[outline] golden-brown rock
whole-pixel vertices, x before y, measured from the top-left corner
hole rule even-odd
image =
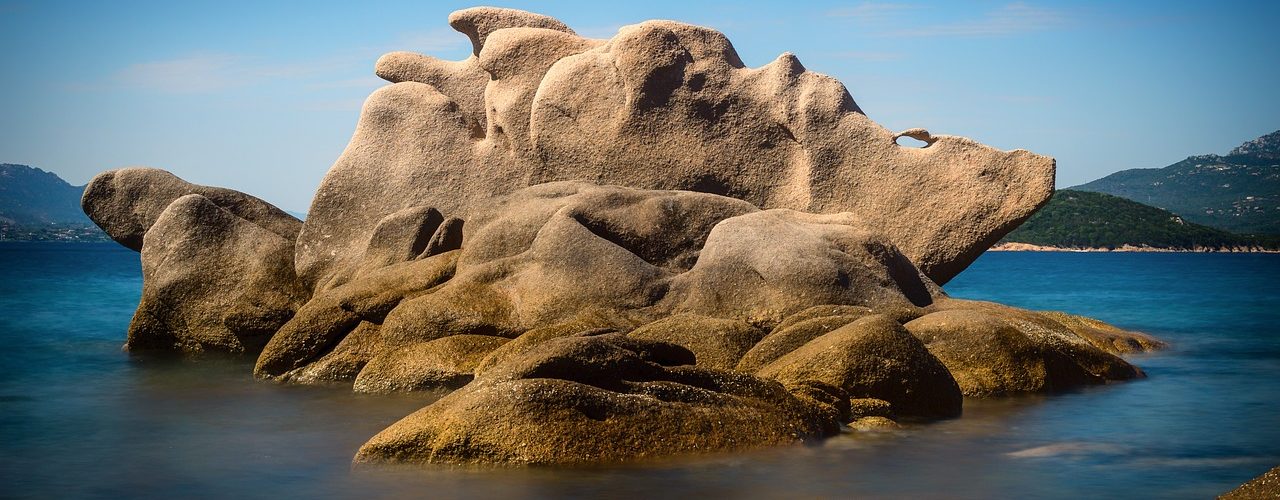
[[[758,370],[756,374],[761,377],[777,380],[788,386],[808,382],[817,382],[840,388],[852,398],[873,398],[887,401],[898,416],[935,418],[959,416],[963,400],[960,389],[944,365],[899,323],[886,315],[872,315],[850,323],[809,342]]]
[[[370,439],[359,451],[356,462],[386,462],[565,464],[631,461],[682,454],[714,453],[792,444],[825,437],[839,431],[831,406],[806,396],[793,395],[779,384],[740,373],[675,365],[692,355],[678,346],[608,334],[550,340],[478,377],[474,382],[400,421]]]
[[[966,396],[985,396],[1063,390],[1083,385],[1098,384],[1111,380],[1123,380],[1141,376],[1141,372],[1125,361],[1096,347],[1087,340],[1049,317],[1034,312],[988,303],[945,299],[930,307],[933,312],[908,323],[906,327],[950,370]]]
[[[632,337],[649,340],[666,342],[682,346],[695,354],[697,365],[702,367],[729,370],[734,369],[743,355],[764,336],[764,332],[743,321],[714,318],[690,314],[676,314],[639,327],[627,334]]]
[[[398,349],[379,353],[366,364],[355,379],[353,387],[356,392],[379,393],[445,388],[454,390],[473,380],[476,367],[482,359],[511,339],[482,335],[454,335],[430,341],[414,344]]]

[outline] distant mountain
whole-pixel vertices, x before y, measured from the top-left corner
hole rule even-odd
[[[80,208],[80,199],[85,186],[73,186],[53,173],[24,165],[10,164],[0,164],[0,222],[18,225],[26,225],[56,223],[92,223]]]
[[[1238,233],[1280,235],[1280,130],[1245,143],[1223,156],[1213,154],[1194,156],[1163,168],[1125,170],[1070,189],[1111,194],[1171,211],[1182,216],[1185,220]]]
[[[1235,249],[1257,247],[1272,249],[1280,248],[1280,237],[1256,237],[1240,235],[1190,222],[1177,215],[1161,209],[1107,194],[1070,190],[1058,190],[1048,204],[1017,229],[1006,236],[1003,241],[1064,248],[1116,248],[1128,245],[1175,249]]]
[[[80,209],[80,200],[84,187],[71,185],[53,173],[24,165],[0,164],[0,240],[106,240],[105,236]]]

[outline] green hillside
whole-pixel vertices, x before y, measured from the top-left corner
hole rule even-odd
[[[1097,247],[1114,248],[1126,245],[1182,249],[1251,247],[1280,248],[1280,237],[1255,237],[1240,235],[1190,222],[1165,210],[1107,194],[1070,190],[1058,190],[1048,204],[1017,229],[1005,237],[1003,241],[1062,247]]]
[[[1111,194],[1171,211],[1182,216],[1185,220],[1238,233],[1280,235],[1280,130],[1241,145],[1224,156],[1211,154],[1191,157],[1163,168],[1125,170],[1070,189]]]

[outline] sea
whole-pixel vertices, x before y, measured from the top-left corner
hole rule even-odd
[[[379,430],[437,398],[438,394],[369,396],[334,387],[302,387],[255,381],[249,359],[148,357],[121,352],[126,330],[141,289],[139,255],[112,243],[0,243],[0,498],[144,497],[155,498],[522,498],[635,497],[850,498],[1209,498],[1226,491],[1280,463],[1280,254],[989,252],[944,288],[952,296],[1086,315],[1157,336],[1171,344],[1165,351],[1128,357],[1148,378],[1058,394],[965,401],[963,417],[880,432],[850,432],[813,445],[631,465],[564,468],[526,467],[352,466],[351,459],[359,445]]]

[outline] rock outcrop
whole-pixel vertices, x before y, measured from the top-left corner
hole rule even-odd
[[[733,372],[695,367],[693,354],[673,344],[636,339],[616,334],[556,338],[510,360],[459,390],[382,431],[359,449],[357,462],[395,461],[399,462],[565,464],[622,461],[682,454],[732,451],[803,442],[838,433],[838,409],[803,392],[789,392],[781,384]]]
[[[353,357],[346,345],[360,345],[362,361],[453,335],[482,335],[515,339],[546,328],[567,335],[594,328],[615,328],[643,339],[667,341],[693,350],[703,366],[732,370],[764,334],[758,326],[775,324],[792,314],[823,303],[892,309],[926,306],[942,293],[885,239],[843,216],[802,214],[785,210],[759,210],[740,200],[704,193],[640,190],[575,182],[558,182],[529,187],[495,199],[492,208],[467,223],[462,250],[378,269],[318,295],[276,334],[259,359],[258,374],[264,377],[324,381],[341,380],[353,375],[295,378],[314,369],[305,367],[335,351]],[[582,324],[580,330],[555,330],[558,325],[572,325],[589,309],[619,320]],[[359,342],[344,340],[364,322],[378,332]],[[391,386],[418,387],[422,380],[385,380]],[[361,362],[347,361],[341,365],[353,367]]]
[[[114,240],[135,251],[141,251],[144,236],[170,204],[179,198],[191,194],[198,194],[235,216],[248,221],[290,242],[295,241],[303,226],[302,222],[283,211],[258,198],[229,189],[191,184],[164,170],[150,168],[132,167],[103,172],[94,177],[86,187],[81,202],[84,212]]]
[[[141,300],[128,331],[127,348],[131,350],[173,350],[187,352],[205,352],[256,353],[309,297],[292,271],[292,242],[226,210],[200,194],[188,194],[175,200],[156,218],[143,239],[141,255],[144,287]]]
[[[839,388],[852,398],[873,398],[887,402],[896,415],[933,418],[958,416],[961,412],[962,400],[961,390],[945,366],[899,323],[885,315],[874,315],[859,319],[814,339],[756,371],[760,377],[777,380],[787,385],[818,383]]]
[[[1100,349],[1090,340],[1058,321],[1054,313],[1042,314],[992,303],[949,299],[935,303],[926,309],[929,313],[904,325],[947,367],[967,396],[987,396],[1017,393],[1059,391],[1080,386],[1141,377],[1142,372],[1122,359]],[[1124,338],[1123,344],[1136,343],[1145,337],[1108,326],[1114,338]]]
[[[583,39],[554,19],[507,9],[481,8],[455,12],[449,23],[471,39],[475,53],[463,62],[444,61],[418,54],[394,53],[379,59],[376,73],[394,83],[375,92],[366,102],[354,137],[321,183],[298,244],[297,270],[308,285],[320,290],[349,280],[379,219],[427,202],[445,214],[467,220],[488,207],[490,197],[548,181],[576,180],[646,189],[674,189],[707,192],[741,199],[764,209],[783,208],[810,213],[845,213],[882,233],[937,284],[946,282],[1048,200],[1053,188],[1054,160],[1023,151],[1003,152],[961,137],[933,135],[920,128],[896,134],[870,121],[839,81],[807,70],[789,53],[760,68],[746,68],[727,39],[712,29],[667,21],[652,21],[624,27],[610,40]],[[894,142],[901,135],[923,139],[926,148],[902,147]]]
[[[305,224],[251,195],[187,183],[162,170],[133,168],[101,173],[86,189],[82,208],[114,239],[141,252],[145,290],[127,337],[130,350],[259,353],[253,373],[261,379],[304,384],[346,385],[359,392],[454,391],[374,437],[359,450],[357,461],[549,464],[620,461],[757,448],[816,440],[847,429],[894,429],[898,422],[960,416],[963,394],[978,396],[1055,390],[1140,376],[1141,372],[1114,354],[1159,347],[1159,341],[1085,318],[951,299],[939,287],[1046,201],[1053,187],[1053,160],[1020,150],[1008,152],[917,128],[895,134],[868,120],[839,81],[808,71],[790,53],[761,68],[746,68],[722,33],[664,20],[624,27],[610,40],[583,39],[555,18],[487,6],[455,12],[449,23],[471,39],[474,54],[456,63],[399,51],[379,58],[375,73],[392,83],[368,98],[351,142],[321,183]],[[923,149],[896,145],[900,135],[922,140]]]

